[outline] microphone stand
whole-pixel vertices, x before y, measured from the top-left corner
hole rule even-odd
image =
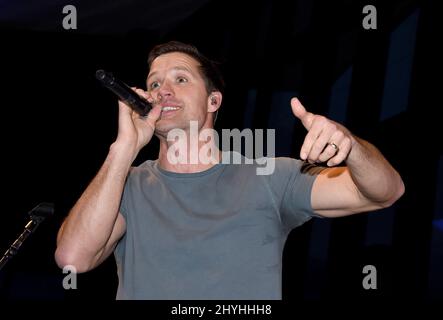
[[[3,256],[0,261],[0,271],[12,257],[16,255],[23,243],[37,228],[40,224],[45,218],[53,213],[54,207],[53,203],[42,203],[38,205],[29,213],[30,217],[30,221],[26,225],[23,232],[20,235],[13,243]]]

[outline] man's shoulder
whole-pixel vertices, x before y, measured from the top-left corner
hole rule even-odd
[[[301,171],[304,166],[306,166],[305,162],[300,160],[288,157],[265,157],[249,158],[237,152],[229,152],[223,155],[223,164],[227,166],[228,170],[245,172],[249,172],[259,176],[275,176],[286,175],[295,171]]]
[[[156,164],[158,160],[147,160],[137,165],[131,166],[130,170],[129,171],[128,177],[133,176],[137,176],[145,174],[145,175],[148,174],[152,173],[155,169]]]

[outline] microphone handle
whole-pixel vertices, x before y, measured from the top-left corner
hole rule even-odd
[[[122,81],[116,78],[110,73],[99,69],[96,73],[96,78],[107,88],[116,94],[121,100],[132,108],[138,113],[142,116],[146,116],[152,108],[152,105],[147,101],[141,98],[138,94]]]

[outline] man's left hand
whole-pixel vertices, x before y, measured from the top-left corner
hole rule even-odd
[[[327,162],[327,166],[335,166],[346,160],[356,141],[350,131],[340,124],[320,115],[317,115],[307,111],[297,98],[291,98],[291,104],[292,110],[294,114],[302,123],[308,131],[301,149],[300,154],[301,159],[309,161],[311,163],[322,163]]]

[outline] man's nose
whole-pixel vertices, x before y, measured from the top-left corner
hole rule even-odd
[[[169,82],[165,81],[161,86],[158,91],[158,98],[160,101],[166,98],[174,95],[173,89]]]

